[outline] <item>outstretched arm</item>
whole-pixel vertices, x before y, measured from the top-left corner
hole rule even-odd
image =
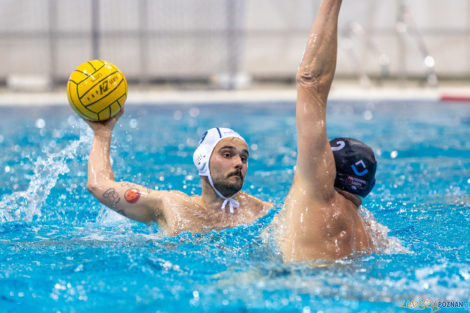
[[[333,155],[331,151],[326,132],[326,111],[327,99],[336,68],[337,44],[337,31],[338,17],[342,0],[324,0],[310,33],[304,55],[296,77],[297,85],[297,99],[296,114],[298,134],[298,151],[296,172],[294,183],[299,183],[304,185],[314,199],[320,200],[327,200],[333,195],[336,170]]]
[[[161,201],[158,196],[158,192],[149,189],[139,185],[126,182],[115,182],[110,160],[110,147],[113,128],[123,111],[111,119],[104,122],[94,122],[86,121],[94,132],[94,138],[89,156],[87,189],[102,203],[119,213],[125,216],[138,221],[147,223],[157,220],[160,214]]]

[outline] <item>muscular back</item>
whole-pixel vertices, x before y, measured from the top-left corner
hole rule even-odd
[[[372,249],[372,244],[368,233],[365,228],[361,217],[358,213],[358,203],[354,203],[355,199],[346,193],[335,191],[333,195],[329,201],[321,201],[315,200],[301,183],[293,185],[286,200],[280,222],[283,226],[278,238],[284,259],[288,261],[318,259],[338,259],[349,255],[354,251],[363,251]]]

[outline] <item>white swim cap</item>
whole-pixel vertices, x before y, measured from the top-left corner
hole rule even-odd
[[[203,134],[198,146],[193,155],[193,161],[198,170],[199,176],[207,176],[211,186],[218,196],[225,200],[222,205],[221,209],[224,210],[227,203],[229,204],[230,212],[234,213],[233,207],[238,208],[239,206],[239,202],[233,199],[236,193],[230,197],[226,197],[221,194],[214,186],[211,176],[209,162],[210,164],[210,158],[215,147],[219,141],[225,138],[237,138],[241,139],[246,142],[238,133],[231,129],[227,128],[211,128]]]

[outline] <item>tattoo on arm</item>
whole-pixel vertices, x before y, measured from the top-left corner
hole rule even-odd
[[[108,188],[103,194],[103,203],[111,208],[115,209],[120,201],[120,199],[119,195],[114,188]]]
[[[120,199],[119,195],[114,188],[110,188],[104,192],[103,196],[105,205],[109,206],[111,208],[116,210],[116,212],[126,217],[127,217],[126,213],[121,209],[117,209],[117,206],[120,201]]]

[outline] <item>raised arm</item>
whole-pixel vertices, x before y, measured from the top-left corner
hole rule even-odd
[[[158,220],[160,216],[161,201],[157,192],[136,184],[125,182],[115,182],[110,160],[110,147],[113,128],[122,113],[121,111],[117,116],[105,122],[92,122],[86,121],[94,131],[94,138],[89,156],[87,189],[103,204],[117,212],[127,217],[138,221],[147,223]]]
[[[327,99],[335,71],[337,51],[337,31],[338,17],[342,0],[324,0],[310,33],[304,55],[296,77],[297,85],[297,99],[296,114],[298,134],[298,150],[296,174],[294,184],[303,184],[313,198],[320,200],[328,200],[334,192],[334,181],[336,173],[335,164],[326,133],[326,109]]]

